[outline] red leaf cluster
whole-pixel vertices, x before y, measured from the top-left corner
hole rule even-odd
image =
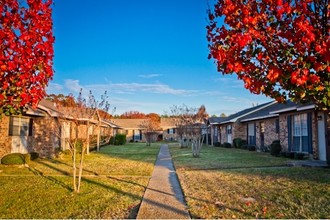
[[[45,88],[53,75],[53,60],[54,52],[53,47],[54,39],[52,27],[53,27],[52,16],[52,0],[29,0],[25,1],[17,0],[0,0],[0,95],[0,109],[5,112],[16,113],[21,109],[28,104],[35,107],[39,101],[45,96]]]
[[[279,100],[290,98],[301,101],[312,101],[322,108],[329,109],[330,103],[330,49],[330,24],[330,11],[329,0],[298,0],[294,1],[286,0],[218,0],[213,9],[209,11],[209,24],[207,28],[207,36],[210,51],[209,58],[213,58],[216,62],[218,71],[224,74],[236,73],[239,79],[243,80],[247,89],[256,94],[262,93]]]

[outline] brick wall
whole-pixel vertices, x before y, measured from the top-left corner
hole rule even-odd
[[[9,128],[9,117],[2,115],[2,117],[0,120],[0,158],[1,158],[5,155],[11,153],[11,148],[12,138],[8,136]]]
[[[55,155],[55,148],[59,148],[60,140],[58,137],[59,135],[59,127],[56,122],[55,119],[47,116],[48,117],[37,117],[33,118],[33,127],[32,134],[33,135],[28,138],[28,148],[29,152],[38,152],[40,156],[45,157],[51,157]]]
[[[240,138],[244,140],[248,139],[247,138],[247,129],[246,125],[238,122],[234,122],[236,123],[233,123],[232,128],[232,140],[234,140],[236,138]]]
[[[288,131],[287,118],[293,116],[291,115],[295,115],[292,113],[288,113],[290,114],[282,114],[279,116],[280,126],[280,139],[283,151],[287,151],[288,149]],[[318,139],[317,130],[317,119],[313,111],[312,113],[312,120],[311,124],[312,128],[312,148],[313,152],[311,156],[315,159],[318,159],[319,155],[318,154],[318,142],[317,137]],[[295,114],[299,114],[308,113],[312,111],[304,111],[306,112],[301,112]]]
[[[256,143],[257,147],[260,147],[261,145],[261,128],[263,122],[264,124],[264,146],[269,145],[275,140],[279,140],[279,133],[276,133],[276,119],[278,118],[271,118],[273,119],[268,119],[264,120],[256,121]]]

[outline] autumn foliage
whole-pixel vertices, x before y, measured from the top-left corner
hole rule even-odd
[[[224,74],[237,74],[238,78],[244,81],[245,87],[253,93],[258,94],[262,93],[279,101],[283,101],[288,98],[302,102],[312,101],[320,108],[330,109],[330,53],[329,49],[330,45],[329,39],[330,33],[329,29],[330,11],[329,0],[298,0],[294,1],[288,0],[218,0],[213,9],[209,11],[209,24],[207,28],[207,36],[210,52],[209,58],[213,58],[217,65],[218,71]]]
[[[1,0],[0,3],[0,111],[9,114],[20,113],[26,105],[36,106],[41,99],[45,96],[45,88],[53,75],[53,46],[54,40],[52,28],[52,0]]]

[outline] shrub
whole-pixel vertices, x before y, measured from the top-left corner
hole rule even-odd
[[[126,144],[126,135],[124,134],[116,134],[115,136],[110,138],[110,144],[117,145],[122,145]],[[130,142],[134,142],[132,139]]]
[[[11,153],[13,154],[8,154],[4,156],[1,160],[1,163],[7,165],[21,164],[25,164],[25,156],[23,154],[19,153]]]
[[[294,155],[294,159],[298,160],[302,160],[306,158],[304,157],[307,156],[305,153],[295,152]]]
[[[31,160],[31,156],[28,152],[28,154],[24,154],[23,153],[24,159],[25,164],[29,163]]]
[[[216,147],[221,147],[221,143],[219,142],[215,142],[213,145]]]
[[[36,152],[31,152],[30,154],[31,158],[29,159],[34,160],[35,160],[39,158],[39,154]]]
[[[273,141],[270,147],[270,151],[271,155],[275,156],[279,156],[280,153],[282,148],[280,144],[280,141],[278,140],[274,140],[276,141]]]
[[[285,157],[293,159],[294,157],[294,152],[285,152]]]
[[[256,146],[254,145],[248,145],[247,148],[249,151],[255,151],[256,150]]]
[[[61,152],[61,153],[65,155],[71,155],[71,151],[68,149],[64,150]]]
[[[242,139],[240,138],[234,138],[233,141],[233,147],[236,148],[240,148]]]
[[[226,148],[231,148],[232,146],[230,143],[226,142],[222,144],[224,145],[223,146]]]
[[[243,145],[247,145],[247,141],[240,138],[235,138],[233,141],[233,147],[238,148],[242,148]]]
[[[248,146],[250,145],[244,144],[241,146],[241,149],[248,149]]]

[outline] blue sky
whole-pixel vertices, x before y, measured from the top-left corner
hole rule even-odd
[[[203,104],[210,115],[224,113],[228,115],[257,103],[261,104],[271,100],[263,96],[252,95],[235,76],[228,75],[224,76],[216,71],[216,66],[213,61],[207,59],[208,53],[206,34],[208,0],[202,0],[60,0],[56,0],[53,12],[55,41],[54,76],[47,89],[48,93],[77,94],[81,87],[87,93],[90,89],[96,97],[100,97],[106,89],[112,107],[116,107],[115,115],[132,110],[147,113],[155,112],[159,114],[169,113],[171,106],[185,104],[192,107],[198,107]]]

